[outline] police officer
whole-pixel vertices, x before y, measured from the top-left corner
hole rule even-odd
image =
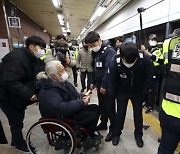
[[[125,118],[128,101],[130,99],[132,103],[133,106],[135,129],[134,133],[137,146],[139,147],[143,147],[143,139],[142,141],[143,132],[142,128],[143,128],[142,105],[143,100],[145,95],[148,91],[149,85],[148,85],[152,75],[152,65],[149,57],[139,52],[137,47],[134,43],[130,42],[126,43],[124,43],[120,48],[120,54],[116,55],[114,61],[111,63],[108,76],[109,76],[108,85],[110,90],[110,95],[115,96],[116,99],[117,97],[117,112],[115,116],[115,127],[114,127],[112,143],[114,146],[118,145],[119,141],[124,125]]]
[[[141,47],[142,51],[146,52],[144,53],[151,57],[152,62],[153,66],[153,75],[151,81],[151,86],[146,97],[146,105],[147,109],[146,109],[145,113],[149,113],[153,111],[154,107],[155,104],[159,105],[159,99],[160,89],[160,85],[162,77],[162,67],[161,67],[164,61],[163,56],[162,44],[160,41],[158,44],[157,39],[157,38],[156,34],[151,34],[149,37],[149,42],[148,40],[149,45],[147,49],[147,51],[142,45]]]
[[[174,152],[180,140],[180,88],[179,84],[180,78],[180,29],[175,29],[171,37],[173,38],[166,39],[163,44],[163,48],[164,58],[165,58],[164,63],[167,67],[166,68],[166,78],[163,90],[163,94],[162,109],[160,112],[160,122],[162,130],[162,135],[160,144],[158,150],[158,154],[174,154]]]
[[[100,37],[100,35],[94,31],[92,31],[88,33],[85,38],[85,42],[88,46],[92,48],[92,56],[93,60],[92,65],[94,69],[93,76],[93,81],[91,85],[91,90],[94,84],[95,85],[97,89],[97,94],[99,103],[101,119],[101,122],[97,127],[98,130],[107,130],[107,126],[108,118],[110,119],[110,123],[109,132],[106,137],[104,141],[108,142],[112,140],[112,131],[114,123],[115,107],[114,98],[110,97],[106,92],[107,92],[107,77],[106,73],[111,62],[116,53],[114,49],[111,47],[104,44]]]

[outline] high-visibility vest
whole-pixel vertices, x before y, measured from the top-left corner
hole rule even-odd
[[[157,48],[153,50],[155,51],[151,52],[153,53],[151,54],[156,56],[156,59],[163,59],[164,57],[163,56],[163,52],[162,48]],[[157,62],[159,61],[153,61],[153,64],[155,67],[161,65]]]
[[[77,59],[78,55],[78,50],[76,49],[73,53],[74,58]]]
[[[39,59],[44,60],[45,59],[47,54],[50,54],[48,53],[53,51],[50,49],[46,49],[45,52],[45,54]]]
[[[162,108],[166,113],[167,114],[175,117],[180,118],[180,37],[172,37],[174,38],[170,38],[164,41],[163,46],[163,50],[164,60],[165,58],[164,64],[167,65],[167,74],[165,83],[164,88],[164,98],[162,104]]]

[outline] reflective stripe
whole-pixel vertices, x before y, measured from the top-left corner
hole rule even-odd
[[[164,58],[167,59],[168,59],[168,52],[164,53]]]
[[[171,66],[170,71],[180,73],[180,65],[176,64],[171,64]]]
[[[156,60],[154,61],[158,62],[158,58],[159,59],[156,55]]]
[[[165,97],[170,100],[177,102],[180,102],[180,96],[169,93],[166,93]]]

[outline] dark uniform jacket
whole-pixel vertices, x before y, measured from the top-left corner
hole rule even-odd
[[[99,51],[97,52],[92,52],[92,56],[93,60],[92,62],[92,66],[94,70],[93,71],[93,84],[95,84],[97,88],[98,87],[102,87],[106,89],[107,87],[107,80],[106,73],[110,64],[116,53],[116,51],[111,47],[103,43]]]
[[[2,59],[3,65],[2,79],[5,87],[8,90],[8,94],[10,98],[10,101],[15,107],[20,108],[24,108],[28,105],[32,103],[30,100],[33,95],[34,93],[35,95],[35,80],[36,74],[40,71],[39,68],[37,58],[33,56],[29,49],[25,48],[21,48],[13,51],[9,53]]]
[[[140,53],[135,64],[131,68],[127,68],[122,62],[120,55],[116,55],[116,56],[113,62],[111,63],[109,72],[108,77],[108,91],[112,96],[119,95],[125,96],[126,95],[134,95],[138,93],[142,93],[143,94],[147,93],[150,82],[149,82],[152,76],[152,65],[150,60],[149,57],[148,57],[142,53]],[[117,64],[117,57],[120,60]]]
[[[38,98],[40,105],[40,110],[41,114],[43,117],[54,116],[60,116],[73,115],[75,112],[80,110],[84,108],[85,106],[82,99],[81,98],[82,94],[79,94],[73,86],[72,84],[67,81],[64,83],[58,82],[54,82],[49,79],[42,79],[40,83],[40,89],[38,94]]]

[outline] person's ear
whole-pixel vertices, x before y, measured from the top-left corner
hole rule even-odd
[[[57,76],[53,74],[51,74],[51,79],[56,80],[58,80]]]
[[[35,49],[34,48],[34,45],[30,44],[28,48],[31,50]]]

